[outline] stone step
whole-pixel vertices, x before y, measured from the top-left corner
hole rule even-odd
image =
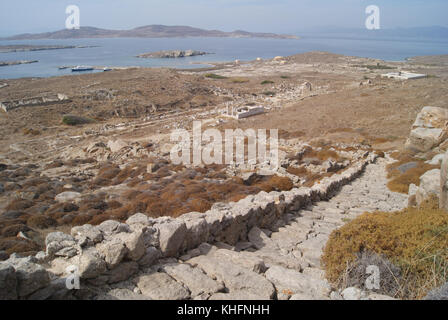
[[[275,290],[273,286],[266,278],[259,274],[248,270],[228,261],[214,257],[204,256],[198,256],[187,261],[190,265],[199,267],[201,269],[210,277],[219,281],[223,282],[227,290],[231,293],[235,291],[245,291],[264,299],[272,299],[275,294]]]

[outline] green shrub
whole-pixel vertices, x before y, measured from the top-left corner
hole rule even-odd
[[[274,84],[274,82],[270,80],[265,80],[261,82],[261,85],[272,84]]]
[[[211,73],[205,75],[206,78],[215,79],[226,79],[226,77],[219,75]]]
[[[62,123],[73,126],[78,125],[87,124],[95,122],[93,119],[83,117],[79,116],[69,115],[64,115],[62,119]]]

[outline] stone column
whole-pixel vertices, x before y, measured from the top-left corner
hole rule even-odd
[[[441,166],[441,170],[440,189],[439,208],[443,210],[447,210],[448,211],[448,162],[448,151],[447,151],[444,156]]]

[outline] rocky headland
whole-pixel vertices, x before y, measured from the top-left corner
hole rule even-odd
[[[206,52],[194,50],[164,50],[162,51],[152,52],[141,54],[136,57],[141,58],[180,58],[187,57],[200,56],[204,55],[211,54]]]
[[[0,67],[9,66],[17,65],[26,64],[38,63],[40,61],[36,60],[20,60],[18,61],[0,61]]]

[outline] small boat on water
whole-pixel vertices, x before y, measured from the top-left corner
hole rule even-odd
[[[93,67],[85,66],[77,66],[73,68],[72,67],[72,72],[78,72],[89,71],[93,71],[94,69]]]

